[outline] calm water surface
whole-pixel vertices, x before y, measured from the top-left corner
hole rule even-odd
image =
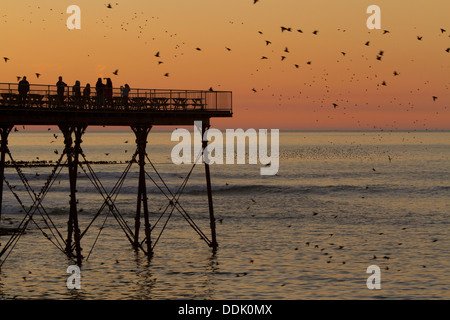
[[[45,238],[35,225],[31,224],[4,263],[0,272],[0,299],[11,299],[279,299],[450,299],[449,209],[450,205],[450,133],[407,132],[284,132],[280,134],[280,170],[276,176],[259,176],[260,165],[215,165],[211,167],[219,249],[214,253],[176,210],[170,218],[150,261],[140,252],[133,250],[114,217],[105,210],[95,222],[82,242],[84,256],[88,255],[103,223],[104,227],[88,260],[82,266],[82,290],[67,290],[67,266],[73,264],[60,250]],[[10,148],[15,160],[57,160],[63,149],[62,135],[54,130],[46,132],[21,131],[10,134]],[[134,151],[134,136],[129,132],[97,132],[88,130],[83,140],[83,149],[88,161],[128,161]],[[176,143],[170,141],[170,133],[155,132],[150,134],[148,152],[150,158],[170,189],[175,192],[191,168],[187,165],[176,166],[170,163],[170,151]],[[206,235],[210,235],[203,166],[196,166],[184,192],[179,199],[180,203]],[[65,238],[69,193],[67,169],[62,169],[42,205]],[[102,204],[102,198],[81,169],[77,188],[81,230],[85,228]],[[116,200],[117,207],[129,225],[133,226],[136,207],[137,169],[135,164],[128,175]],[[3,227],[16,226],[23,217],[20,205],[5,185]],[[107,191],[112,188],[127,165],[92,165]],[[151,181],[147,179],[152,226],[168,202]],[[24,173],[33,189],[38,193],[53,168],[23,168]],[[8,168],[4,175],[26,207],[32,203],[13,168]],[[370,264],[381,267],[381,290],[367,290],[367,268]],[[155,241],[168,216],[164,215],[151,234]],[[38,211],[35,215],[35,223],[48,232]],[[148,174],[156,180],[158,175],[147,165]],[[5,244],[9,236],[1,236],[0,241]]]

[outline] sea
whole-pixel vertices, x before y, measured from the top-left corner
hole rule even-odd
[[[233,300],[450,299],[450,239],[449,235],[450,181],[450,132],[389,131],[323,132],[281,131],[279,135],[279,169],[276,175],[261,175],[262,164],[210,164],[212,193],[218,248],[212,249],[196,230],[200,230],[207,239],[212,240],[204,164],[175,164],[171,161],[171,151],[178,142],[171,140],[171,131],[155,131],[148,134],[146,176],[153,254],[151,258],[132,246],[123,229],[123,221],[133,232],[137,207],[138,165],[130,162],[136,150],[135,138],[131,130],[108,131],[104,128],[88,128],[83,138],[77,182],[77,205],[80,230],[85,231],[81,243],[84,258],[80,271],[80,289],[68,289],[68,267],[76,263],[60,250],[66,237],[70,198],[67,166],[55,167],[64,150],[63,135],[55,128],[38,131],[20,127],[9,136],[9,148],[14,161],[23,165],[17,169],[13,166],[6,167],[1,228],[14,228],[29,217],[25,214],[38,196],[42,204],[35,209],[25,231],[0,259],[0,299],[171,300]],[[11,238],[11,233],[0,236],[1,251]],[[140,240],[144,240],[144,220],[141,216]],[[50,177],[51,183],[43,196],[39,194]],[[114,206],[104,204],[107,197],[114,200]]]

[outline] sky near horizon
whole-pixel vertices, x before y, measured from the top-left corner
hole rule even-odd
[[[211,125],[224,128],[251,128],[316,130],[450,130],[450,51],[450,29],[449,20],[450,4],[449,0],[419,1],[350,0],[346,1],[260,0],[255,4],[250,0],[130,0],[124,1],[50,0],[3,1],[0,7],[0,57],[9,57],[8,62],[0,61],[0,83],[17,82],[16,77],[26,75],[31,84],[55,84],[60,74],[70,86],[77,80],[93,85],[98,77],[111,77],[115,87],[128,83],[132,88],[189,89],[233,91],[233,118],[213,119]],[[370,15],[366,11],[369,5],[378,5],[381,10],[381,30],[368,30],[366,22]],[[72,4],[81,8],[81,30],[69,30],[65,24],[70,15],[66,10]],[[281,26],[292,29],[282,32]],[[119,69],[117,77],[111,73]]]

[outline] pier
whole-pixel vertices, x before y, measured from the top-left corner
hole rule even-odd
[[[97,94],[94,86],[89,94],[80,94],[84,88],[74,91],[72,87],[65,87],[63,92],[53,85],[30,85],[27,94],[19,93],[19,85],[15,83],[0,83],[0,178],[0,231],[2,227],[2,203],[5,185],[17,200],[25,214],[20,224],[14,230],[8,241],[3,241],[0,250],[0,266],[2,265],[30,224],[35,223],[32,215],[39,214],[45,221],[51,234],[40,229],[45,237],[79,265],[83,263],[82,240],[91,225],[105,209],[113,215],[133,247],[145,253],[150,260],[153,253],[152,229],[147,191],[147,179],[146,164],[150,164],[155,171],[147,152],[147,140],[152,128],[156,126],[174,126],[193,125],[194,121],[202,121],[204,131],[211,127],[210,120],[215,117],[232,117],[232,91],[194,90],[140,89],[132,89],[125,94],[122,89],[115,88],[109,96]],[[14,126],[57,126],[64,136],[64,149],[58,160],[54,163],[52,171],[45,184],[38,193],[32,189],[20,168],[24,164],[15,160],[8,147],[8,137]],[[82,138],[88,126],[115,126],[128,127],[134,132],[136,139],[136,150],[129,161],[123,175],[109,193],[103,187],[82,149]],[[70,206],[65,238],[54,225],[41,202],[53,184],[57,172],[63,165],[68,172],[70,189]],[[77,176],[80,169],[85,172],[102,197],[103,203],[98,212],[86,229],[82,230],[78,224],[77,191]],[[139,166],[138,186],[135,221],[134,226],[129,226],[123,218],[114,200],[129,169],[134,163]],[[182,187],[176,194],[167,188],[166,196],[170,210],[179,212],[210,247],[217,248],[216,230],[209,164],[204,163],[211,234],[210,238],[206,236],[189,216],[178,201]],[[15,168],[25,188],[33,198],[33,204],[28,208],[24,207],[19,198],[4,176],[5,165]],[[207,141],[203,141],[202,153],[207,146]],[[143,219],[143,236],[141,236],[141,223]],[[188,175],[181,186],[187,184]]]

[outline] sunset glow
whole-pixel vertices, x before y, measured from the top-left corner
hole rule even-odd
[[[450,130],[449,58],[450,30],[448,23],[449,2],[442,0],[429,3],[414,1],[403,3],[388,1],[309,1],[269,0],[256,2],[239,0],[219,1],[200,0],[186,1],[124,1],[108,3],[100,1],[47,1],[3,2],[0,13],[0,29],[2,33],[1,57],[8,57],[9,61],[0,63],[1,82],[17,82],[17,76],[26,75],[32,84],[55,84],[60,74],[69,86],[80,80],[82,85],[93,84],[98,77],[111,77],[116,88],[128,82],[132,88],[191,89],[233,90],[233,118],[216,120],[212,124],[218,127],[257,127],[304,130]],[[366,7],[376,3],[381,9],[381,30],[368,30]],[[65,10],[73,3],[81,8],[81,30],[68,30],[66,20],[70,15]],[[282,32],[281,26],[292,29]],[[118,76],[111,74],[117,69]]]

